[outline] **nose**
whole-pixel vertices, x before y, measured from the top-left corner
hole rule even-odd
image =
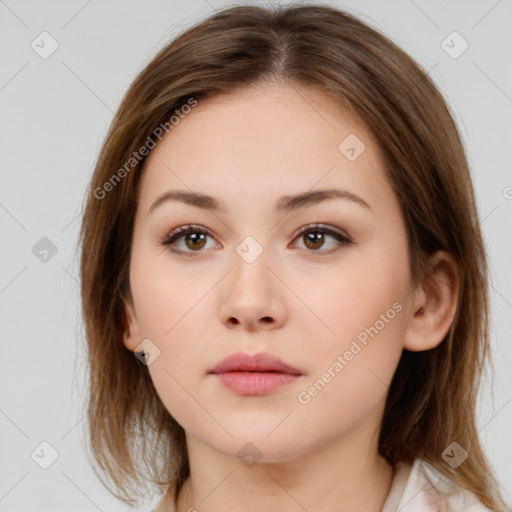
[[[271,330],[278,328],[285,324],[287,320],[288,310],[286,306],[286,287],[277,275],[276,269],[269,267],[265,251],[253,262],[249,263],[235,253],[233,263],[234,267],[222,283],[222,287],[220,312],[221,320],[228,329],[236,329],[244,331]]]

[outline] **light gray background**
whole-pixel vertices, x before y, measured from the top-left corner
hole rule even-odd
[[[103,137],[125,91],[139,70],[171,36],[230,3],[219,0],[167,1],[0,1],[0,31],[2,63],[0,70],[0,131],[2,186],[0,190],[1,243],[0,294],[2,349],[0,411],[1,444],[0,511],[107,511],[128,510],[106,493],[88,465],[80,443],[84,433],[83,350],[79,336],[78,265],[75,252],[82,202]],[[496,371],[494,388],[487,374],[479,407],[479,425],[484,447],[505,489],[512,495],[512,384],[510,364],[512,360],[512,273],[510,269],[512,196],[510,121],[512,109],[511,36],[512,0],[451,1],[399,0],[380,2],[367,0],[327,2],[346,9],[383,31],[429,71],[453,108],[467,148],[477,194],[479,212],[490,257],[492,281],[492,345]],[[46,470],[38,466],[30,456],[43,440],[51,444],[58,453],[58,459]],[[469,48],[455,60],[445,52],[440,43],[455,30],[469,43]],[[30,45],[45,30],[58,42],[58,48],[48,59],[42,59]],[[43,263],[31,250],[42,237],[48,237],[58,249],[56,254]]]

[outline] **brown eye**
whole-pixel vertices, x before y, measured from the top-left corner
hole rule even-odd
[[[203,233],[190,233],[185,235],[184,235],[186,246],[193,250],[201,249],[205,245],[206,241],[206,235]]]
[[[296,239],[301,239],[305,246],[305,250],[312,254],[324,255],[336,252],[341,247],[353,244],[347,237],[338,232],[319,225],[307,226],[297,235]],[[173,231],[164,239],[159,242],[163,245],[168,246],[170,251],[185,256],[191,256],[195,253],[201,253],[206,246],[208,237],[213,239],[208,230],[200,226],[194,225],[186,225],[178,228]],[[330,239],[334,240],[334,248],[326,249],[324,247]],[[218,242],[215,247],[222,247]],[[184,246],[179,244],[184,241]]]
[[[163,245],[168,246],[170,251],[186,255],[190,255],[195,252],[197,253],[205,251],[201,250],[206,246],[208,237],[213,238],[206,229],[200,226],[192,225],[185,226],[181,226],[170,233],[165,239],[160,242]],[[185,247],[179,245],[183,240]]]
[[[324,239],[324,234],[322,233],[312,234],[313,233],[308,233],[302,236],[304,236],[305,245],[310,249],[316,250],[317,249],[321,248],[325,240]]]
[[[301,238],[302,239],[307,250],[312,253],[325,254],[329,254],[335,252],[341,246],[345,246],[353,244],[353,242],[338,232],[319,225],[315,225],[313,226],[307,226],[299,233],[297,238]],[[321,250],[329,239],[335,239],[334,248]]]

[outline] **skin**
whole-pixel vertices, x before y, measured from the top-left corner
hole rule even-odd
[[[126,348],[134,351],[146,338],[161,351],[148,368],[162,402],[186,433],[191,474],[178,498],[178,512],[194,509],[204,512],[278,511],[380,511],[389,492],[393,476],[392,467],[378,454],[377,444],[388,388],[403,350],[427,350],[440,344],[453,319],[458,291],[457,267],[449,255],[441,251],[432,256],[433,272],[414,288],[409,274],[406,230],[397,199],[384,173],[382,160],[372,136],[345,108],[311,88],[275,84],[257,88],[253,87],[203,100],[152,150],[146,161],[135,219],[130,266],[131,298],[126,308],[133,334],[125,339]],[[225,357],[239,351],[248,353],[267,352],[277,356],[303,373],[296,381],[264,396],[241,396],[222,386],[208,371]],[[296,396],[317,381],[350,347],[357,335],[372,325],[397,301],[402,308],[308,404],[301,404]],[[331,199],[287,214],[274,210],[280,196],[333,187],[348,190],[366,200],[371,210],[345,199]],[[148,213],[151,203],[166,190],[199,191],[225,201],[227,210],[217,213],[170,200]],[[198,250],[187,236],[177,240],[175,247],[192,256],[179,255],[160,243],[174,228],[195,223],[211,231],[204,246]],[[296,231],[317,222],[347,236],[354,243],[342,246],[330,235],[316,245]],[[349,134],[354,134],[367,146],[357,159],[351,162],[337,148]],[[235,250],[248,235],[254,238],[264,250],[254,262],[248,264]],[[257,464],[247,467],[236,455],[248,441],[262,453]]]

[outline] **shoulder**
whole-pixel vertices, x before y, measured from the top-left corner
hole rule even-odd
[[[397,509],[403,512],[492,512],[489,508],[485,507],[472,493],[459,487],[430,464],[422,459],[416,459],[410,468],[409,475]]]

